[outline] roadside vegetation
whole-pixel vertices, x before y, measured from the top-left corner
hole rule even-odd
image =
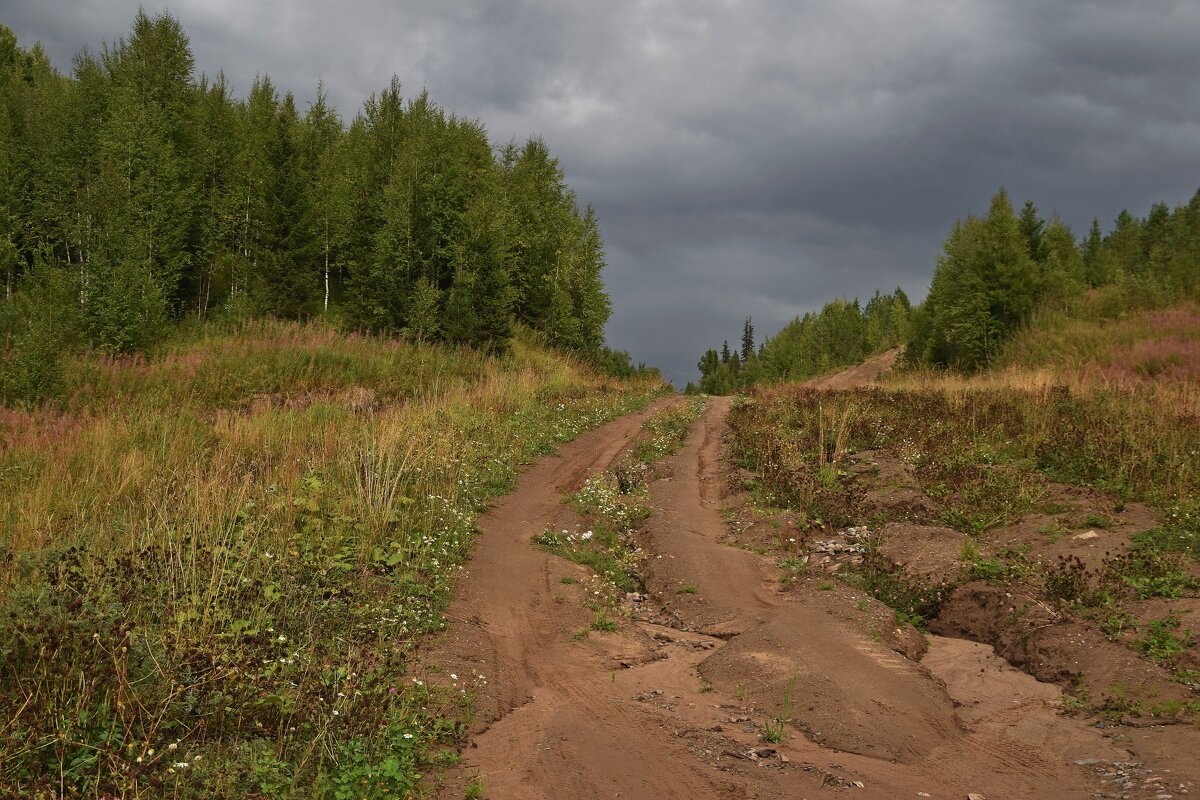
[[[791,579],[813,570],[822,541],[840,536],[859,546],[860,556],[828,567],[837,578],[866,590],[895,609],[898,621],[924,626],[937,620],[956,589],[979,582],[1005,587],[1014,607],[997,629],[1040,605],[1046,627],[1075,619],[1099,627],[1112,640],[1162,665],[1182,689],[1196,686],[1195,618],[1178,615],[1171,603],[1194,603],[1200,592],[1200,398],[1193,386],[1132,385],[1127,387],[1003,386],[997,375],[943,381],[926,374],[901,373],[876,388],[831,392],[792,388],[761,390],[737,405],[730,415],[732,457],[743,470],[760,509],[781,509],[799,532],[799,544],[780,545],[778,554]],[[1196,702],[1137,706],[1129,698],[1138,688],[1120,689],[1124,710],[1200,710]],[[1112,687],[1092,687],[1086,708],[1101,708],[1113,702]],[[1086,549],[1096,540],[1106,543],[1103,552]],[[1160,616],[1144,618],[1151,607]],[[906,556],[916,546],[921,557]]]
[[[615,380],[518,332],[507,354],[341,333],[325,325],[251,321],[233,329],[211,326],[151,357],[70,357],[65,361],[61,403],[0,413],[0,783],[20,797],[271,797],[369,798],[414,796],[430,766],[451,760],[472,687],[466,679],[450,694],[409,678],[406,669],[420,637],[442,628],[449,587],[471,548],[474,521],[488,499],[511,489],[518,466],[603,422],[641,407],[665,388],[655,377]]]

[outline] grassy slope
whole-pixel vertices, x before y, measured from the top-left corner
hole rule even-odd
[[[1070,309],[1044,309],[1001,350],[996,366],[1000,371],[1029,370],[1048,370],[1060,379],[1126,385],[1156,381],[1167,384],[1200,381],[1200,304],[1186,302],[1162,309],[1128,312],[1106,310],[1105,295],[1093,293],[1080,298]]]
[[[0,414],[0,784],[27,798],[111,793],[131,797],[406,797],[456,733],[448,711],[470,703],[467,680],[453,696],[435,696],[405,677],[407,658],[423,633],[440,629],[450,582],[471,548],[473,521],[487,499],[511,487],[518,465],[615,416],[643,405],[661,385],[606,379],[564,357],[518,339],[511,357],[495,359],[470,351],[342,335],[324,327],[258,322],[233,333],[213,331],[178,343],[149,361],[81,359],[71,365],[64,408]]]

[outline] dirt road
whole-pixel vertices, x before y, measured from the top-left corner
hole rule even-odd
[[[651,485],[653,513],[641,531],[649,609],[614,633],[574,634],[587,628],[591,615],[584,607],[590,576],[585,568],[535,549],[529,539],[549,527],[564,528],[575,522],[561,500],[589,474],[611,464],[645,416],[625,417],[578,439],[524,473],[517,489],[485,515],[474,559],[451,608],[451,630],[431,657],[430,681],[471,683],[479,694],[479,720],[460,769],[448,777],[440,797],[462,798],[466,783],[478,775],[488,798],[811,798],[839,795],[867,798],[966,798],[1086,798],[1102,787],[1094,763],[1127,761],[1128,753],[1082,722],[1057,714],[1059,691],[1009,667],[983,645],[934,637],[921,662],[912,659],[925,649],[907,644],[878,603],[842,585],[815,581],[780,592],[776,568],[764,557],[720,543],[725,527],[719,455],[728,401],[717,398],[694,428],[686,446],[664,464],[670,476]],[[788,717],[784,741],[770,744],[761,737],[765,722]]]
[[[903,348],[894,348],[868,358],[860,364],[829,374],[818,376],[800,384],[804,387],[833,390],[853,388],[870,384],[877,380],[882,374],[892,369],[899,359]]]

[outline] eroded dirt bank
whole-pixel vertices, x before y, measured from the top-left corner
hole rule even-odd
[[[449,776],[440,796],[460,799],[467,783],[479,777],[488,798],[794,798],[830,796],[962,798],[973,792],[987,798],[1153,797],[1174,791],[1186,776],[1149,775],[1120,765],[1144,759],[1083,721],[1058,714],[1059,690],[1012,668],[986,645],[931,636],[928,648],[891,624],[887,608],[841,584],[807,579],[783,592],[770,559],[719,543],[726,530],[718,465],[727,401],[716,399],[694,428],[686,447],[665,462],[667,476],[651,485],[652,514],[640,532],[648,599],[618,632],[574,636],[588,625],[589,570],[536,549],[529,540],[544,530],[573,524],[562,495],[616,458],[645,415],[626,417],[579,439],[524,473],[517,490],[485,515],[476,554],[450,612],[452,628],[430,659],[429,681],[470,683],[478,693],[479,718],[459,771]],[[764,724],[788,717],[782,742],[763,741]],[[1124,772],[1137,775],[1116,789],[1108,781]]]

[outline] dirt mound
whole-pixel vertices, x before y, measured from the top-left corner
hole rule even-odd
[[[898,568],[911,575],[921,578],[943,578],[956,576],[963,564],[962,557],[964,546],[970,542],[969,537],[954,529],[942,526],[919,525],[907,523],[887,523],[878,531],[877,552]]]
[[[1068,616],[1029,595],[977,580],[956,588],[944,604],[937,618],[929,626],[933,633],[991,644],[1000,655],[1040,680],[1057,683],[1122,718],[1162,717],[1173,718],[1194,696],[1185,686],[1172,682],[1170,673],[1109,639],[1095,625]]]
[[[867,755],[884,760],[912,763],[949,744],[962,730],[943,687],[915,662],[893,651],[880,640],[876,643],[856,624],[846,625],[821,603],[795,602],[760,626],[732,640],[700,665],[700,673],[715,686],[740,688],[769,717],[787,717],[815,743],[841,751]],[[820,593],[812,586],[809,599]]]

